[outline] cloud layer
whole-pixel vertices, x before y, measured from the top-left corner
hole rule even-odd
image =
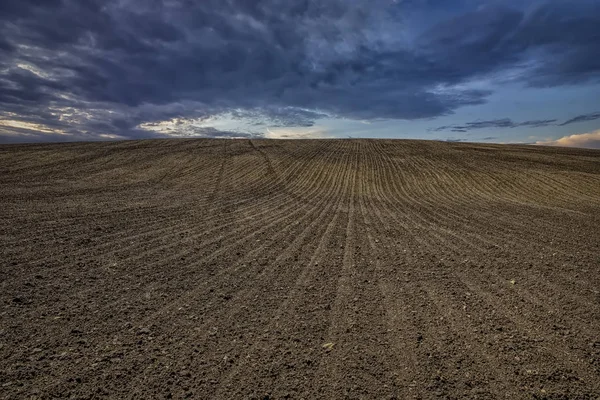
[[[569,125],[569,124],[588,121],[591,121],[600,119],[600,112],[595,112],[597,113],[592,113],[588,114],[580,115],[570,119],[559,125],[562,126]]]
[[[536,142],[537,145],[554,146],[569,147],[578,147],[585,148],[600,149],[600,129],[591,133],[577,134],[566,136],[556,140],[542,141]]]
[[[474,130],[493,128],[509,128],[528,127],[533,128],[551,126],[564,126],[576,123],[600,119],[600,112],[585,114],[571,118],[562,123],[557,123],[557,119],[535,120],[516,122],[508,118],[489,120],[483,120],[468,122],[464,124],[449,125],[441,126],[429,130],[433,132],[449,131],[456,132],[466,132]]]
[[[0,2],[0,134],[6,137],[98,139],[114,137],[137,138],[159,136],[169,132],[141,128],[146,125],[180,118],[197,121],[224,114],[261,125],[284,127],[310,127],[321,117],[362,120],[385,119],[413,120],[448,115],[463,106],[484,103],[491,92],[469,86],[474,79],[506,79],[505,71],[512,71],[509,79],[534,88],[598,82],[600,78],[600,6],[598,1],[514,3],[492,6],[486,1],[449,1],[438,11],[429,2],[376,0],[254,0],[155,0],[147,3],[124,0],[50,0],[43,2],[25,0]],[[202,126],[195,133],[202,136],[230,136],[240,133]],[[413,28],[410,22],[434,11],[440,17],[424,19],[423,27]],[[480,128],[468,125],[450,128],[456,131]],[[244,133],[258,135],[265,130],[258,129]],[[511,126],[512,120],[497,122]],[[555,121],[528,121],[548,124]]]
[[[556,119],[546,120],[536,120],[520,122],[515,122],[505,117],[504,119],[488,120],[468,122],[461,125],[450,125],[438,127],[430,130],[436,132],[444,131],[461,132],[467,132],[473,130],[492,128],[506,128],[529,127],[542,127],[552,125],[556,122]]]

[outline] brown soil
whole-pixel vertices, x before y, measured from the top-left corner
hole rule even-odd
[[[411,141],[357,140],[305,141],[170,140],[82,144],[6,145],[0,147],[0,397],[10,399],[37,398],[175,398],[262,399],[297,398],[598,399],[600,395],[600,151]]]

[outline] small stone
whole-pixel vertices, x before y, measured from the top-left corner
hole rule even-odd
[[[328,351],[331,351],[333,349],[334,345],[334,343],[330,342],[326,343],[321,346]]]

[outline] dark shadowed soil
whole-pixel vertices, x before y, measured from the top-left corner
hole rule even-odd
[[[349,140],[307,141],[170,140],[105,143],[0,146],[0,399],[56,398],[339,399],[599,399],[600,391],[600,151],[516,146],[458,144],[416,141]]]

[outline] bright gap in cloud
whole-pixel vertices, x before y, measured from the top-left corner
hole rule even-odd
[[[4,127],[15,128],[22,130],[36,131],[38,132],[58,134],[64,135],[68,135],[68,133],[58,129],[53,129],[43,124],[39,124],[20,121],[14,120],[0,120],[0,127]]]
[[[160,121],[142,123],[136,126],[137,129],[146,130],[173,137],[226,137],[233,138],[237,137],[292,138],[316,138],[333,137],[327,133],[328,129],[322,126],[318,127],[313,126],[323,115],[310,110],[285,108],[281,109],[275,109],[260,110],[256,111],[252,110],[236,109],[232,111],[200,117],[190,118],[178,117]],[[291,123],[297,123],[301,126],[287,126],[290,121],[286,120],[288,116],[293,119]],[[314,121],[311,117],[316,117]]]
[[[270,139],[315,139],[334,138],[325,128],[316,126],[315,127],[305,128],[307,127],[289,128],[267,128],[264,137]]]
[[[230,112],[216,115],[199,118],[176,118],[155,122],[147,122],[138,125],[136,128],[176,137],[204,136],[203,132],[210,129],[226,132],[253,133],[257,133],[256,122],[252,120],[248,119],[234,117]]]
[[[18,62],[17,67],[21,69],[26,70],[41,78],[46,79],[51,79],[51,75],[45,72],[36,66],[35,66],[31,64],[19,63]]]

